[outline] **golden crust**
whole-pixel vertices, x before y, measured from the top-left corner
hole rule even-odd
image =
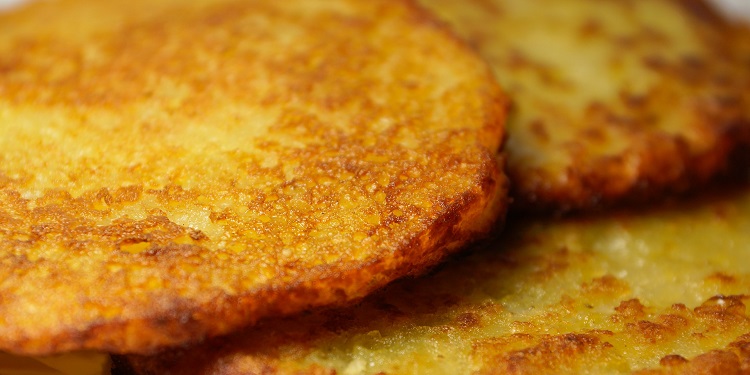
[[[700,0],[615,1],[579,0],[561,2],[556,0],[422,0],[423,4],[451,23],[493,67],[499,81],[513,99],[515,107],[508,125],[508,173],[512,183],[512,196],[521,210],[552,210],[587,209],[624,201],[640,201],[682,191],[706,181],[725,168],[729,157],[737,146],[750,138],[750,68],[738,62],[737,46],[732,39],[732,27]]]
[[[154,357],[131,356],[127,359],[138,374],[420,374],[603,374],[643,373],[728,374],[728,370],[748,371],[750,323],[750,264],[746,261],[750,253],[750,184],[679,204],[665,205],[645,211],[621,211],[589,217],[510,223],[508,237],[448,264],[435,273],[420,279],[401,281],[369,297],[356,307],[316,312],[292,318],[263,321],[257,327],[187,349],[171,350]]]
[[[0,244],[0,349],[16,353],[39,354],[81,349],[147,353],[164,346],[188,343],[234,330],[264,316],[294,313],[312,306],[344,304],[405,275],[419,273],[468,242],[487,233],[506,204],[506,184],[497,153],[502,139],[506,102],[485,64],[443,27],[409,1],[292,1],[63,0],[42,2],[0,16]]]

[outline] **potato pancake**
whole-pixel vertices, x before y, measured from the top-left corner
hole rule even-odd
[[[554,210],[587,209],[624,201],[641,201],[688,189],[704,182],[726,167],[727,161],[736,146],[750,138],[750,69],[740,64],[731,35],[733,27],[699,0],[645,0],[637,1],[565,0],[421,0],[423,4],[446,20],[473,45],[493,67],[498,80],[514,101],[515,107],[508,125],[508,173],[512,186],[512,195],[521,210]]]
[[[247,0],[63,0],[38,2],[0,15],[0,220],[0,350],[18,354],[43,354],[82,349],[147,353],[161,347],[194,342],[253,323],[260,317],[288,314],[315,306],[349,303],[401,276],[416,274],[489,231],[506,206],[507,189],[499,154],[507,102],[486,64],[443,25],[410,1],[379,0],[273,1]]]
[[[731,374],[750,369],[750,231],[750,185],[745,185],[687,202],[640,211],[621,211],[584,217],[508,223],[507,237],[449,263],[431,275],[417,279],[400,281],[369,297],[357,307],[312,313],[295,318],[264,321],[256,327],[188,349],[172,350],[155,357],[129,357],[138,374],[391,374],[649,374],[670,373]]]

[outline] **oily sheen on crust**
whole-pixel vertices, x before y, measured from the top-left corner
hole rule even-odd
[[[732,35],[733,27],[701,0],[634,0],[612,1],[586,0],[559,1],[555,0],[421,0],[423,4],[446,20],[493,66],[498,80],[512,98],[514,107],[508,126],[508,175],[512,182],[512,194],[519,210],[556,211],[597,208],[627,201],[651,200],[698,186],[724,170],[737,146],[748,143],[750,129],[750,72]]]
[[[506,185],[498,154],[507,102],[483,62],[432,18],[408,1],[191,1],[62,0],[36,3],[0,16],[0,265],[0,349],[16,353],[39,354],[87,348],[115,352],[148,352],[164,346],[183,344],[227,332],[265,316],[292,313],[314,306],[346,303],[406,274],[417,274],[476,237],[484,235],[505,206]]]

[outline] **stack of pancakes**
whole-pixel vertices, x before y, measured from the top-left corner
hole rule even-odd
[[[59,0],[33,2],[0,14],[0,349],[0,374],[193,374],[728,373],[750,373],[750,106],[750,29],[721,16],[701,0],[194,0]]]

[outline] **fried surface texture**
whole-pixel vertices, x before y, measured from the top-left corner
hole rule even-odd
[[[750,124],[750,69],[742,63],[732,35],[734,28],[700,0],[634,0],[612,1],[588,0],[422,0],[423,4],[446,20],[479,51],[494,68],[497,78],[514,101],[514,110],[508,125],[508,173],[512,183],[512,194],[521,210],[551,210],[588,209],[625,201],[643,201],[686,190],[705,182],[724,168],[728,158],[737,145],[747,141]]]
[[[0,227],[0,349],[19,354],[42,354],[78,349],[147,353],[164,346],[188,343],[227,332],[266,316],[292,313],[312,306],[346,304],[406,274],[417,274],[471,240],[486,234],[506,205],[507,190],[499,152],[507,103],[485,63],[430,15],[409,1],[113,0],[62,0],[37,3],[0,16]]]
[[[508,223],[507,237],[453,261],[427,277],[400,281],[369,297],[356,307],[313,313],[293,319],[263,321],[257,327],[189,349],[169,351],[155,357],[129,357],[138,374],[564,374],[605,374],[650,373],[721,374],[746,373],[750,368],[750,245],[750,185],[677,205],[667,205],[643,211],[622,211],[580,218]]]

